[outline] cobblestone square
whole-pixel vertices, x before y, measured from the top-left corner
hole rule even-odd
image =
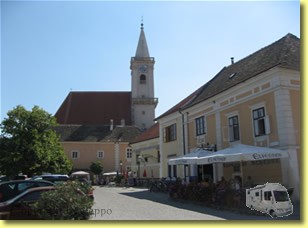
[[[176,201],[169,198],[168,194],[162,193],[156,193],[150,192],[146,189],[115,187],[95,187],[94,196],[95,194],[95,203],[93,207],[93,215],[91,220],[272,220],[272,217],[262,214],[259,216],[251,215],[247,215],[229,211],[213,209],[187,202]],[[293,219],[298,219],[299,215],[296,208],[294,212],[290,217],[277,218],[280,219],[284,219],[288,220]]]

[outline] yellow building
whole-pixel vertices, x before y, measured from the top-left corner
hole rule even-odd
[[[227,180],[235,176],[240,176],[245,181],[250,175],[256,183],[277,182],[281,183],[285,186],[294,188],[294,196],[299,200],[300,172],[300,65],[300,39],[288,33],[285,37],[237,62],[232,61],[230,65],[224,68],[211,80],[183,101],[168,112],[157,118],[160,125],[160,133],[162,165],[161,177],[172,176],[201,180],[206,175],[212,177],[216,183],[223,175]],[[185,166],[181,165],[168,166],[168,159],[186,154],[194,148],[199,147],[209,147],[213,149],[220,150],[240,143],[254,146],[274,148],[286,151],[290,154],[287,159],[274,159],[255,162],[246,162],[239,167],[239,163],[226,163],[212,164],[200,166],[196,165]]]
[[[132,150],[129,144],[132,141],[140,134],[140,130],[138,128],[129,126],[117,126],[113,128],[109,126],[77,125],[60,125],[55,128],[57,133],[61,136],[62,145],[67,156],[72,161],[74,170],[89,170],[91,163],[99,161],[103,167],[105,173],[114,172],[125,173],[130,166],[132,158]]]

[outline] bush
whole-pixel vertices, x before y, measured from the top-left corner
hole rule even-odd
[[[93,190],[92,186],[91,185],[88,181],[80,179],[72,179],[70,182],[70,184],[75,186],[75,188],[79,189],[87,195],[91,190]]]
[[[48,191],[42,194],[40,200],[33,205],[34,212],[42,219],[55,220],[79,220],[88,219],[92,214],[92,210],[93,202],[81,189],[85,190],[78,182],[70,181],[55,187],[55,190]]]
[[[120,184],[122,180],[124,177],[125,176],[118,174],[120,175],[117,175],[114,179],[114,180],[116,184]]]

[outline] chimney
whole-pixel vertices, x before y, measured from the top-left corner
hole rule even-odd
[[[234,57],[231,57],[231,64],[234,64]]]
[[[114,128],[113,121],[113,119],[110,119],[110,130],[111,132]]]
[[[124,127],[125,127],[125,119],[121,119],[121,126]]]

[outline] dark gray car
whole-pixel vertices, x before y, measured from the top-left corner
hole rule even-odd
[[[12,181],[0,182],[0,202],[3,202],[13,198],[28,189],[37,187],[54,186],[54,185],[52,182],[40,180],[16,180]]]

